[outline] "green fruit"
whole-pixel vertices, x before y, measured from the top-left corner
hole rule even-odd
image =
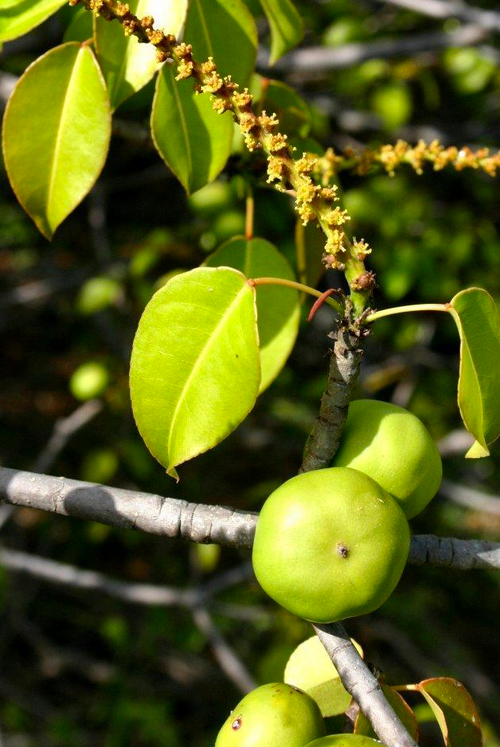
[[[409,550],[409,528],[403,512],[395,500],[371,478],[357,470],[346,468],[328,468],[298,475],[282,485],[267,499],[259,516],[253,548],[253,565],[256,576],[263,589],[282,606],[300,617],[319,623],[331,622],[374,611],[389,597],[397,584],[404,568]]]
[[[331,466],[354,468],[370,476],[395,498],[401,506],[407,518],[411,518],[420,512],[436,494],[442,479],[442,464],[438,450],[427,429],[417,417],[402,408],[388,403],[372,400],[356,400],[350,404],[348,415],[339,449]]]
[[[271,683],[257,688],[244,697],[231,713],[219,732],[215,747],[302,747],[326,733],[325,724],[318,706],[312,698],[298,688],[282,683]]]
[[[351,734],[341,734],[337,735],[332,735],[321,738],[310,743],[305,747],[370,747],[374,746],[379,747],[383,747],[380,742],[367,737]]]
[[[69,384],[70,391],[75,398],[81,401],[88,400],[101,395],[106,389],[109,383],[110,378],[108,370],[103,364],[96,361],[89,361],[76,369],[72,375]]]

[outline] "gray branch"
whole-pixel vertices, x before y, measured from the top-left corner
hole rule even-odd
[[[327,625],[314,625],[315,631],[325,647],[330,657],[334,662],[344,685],[372,724],[378,736],[385,744],[397,747],[418,747],[416,743],[406,731],[385,697],[381,687],[376,678],[367,667],[341,624],[334,623]]]
[[[359,374],[362,356],[361,344],[360,339],[346,331],[339,330],[335,332],[333,351],[331,355],[327,386],[321,400],[320,410],[312,431],[306,443],[300,472],[306,472],[330,466],[333,457],[337,450],[347,414],[349,404]]]
[[[99,522],[113,527],[135,529],[172,538],[181,538],[200,543],[215,543],[228,546],[251,548],[258,514],[224,507],[190,503],[182,500],[150,494],[0,467],[0,501],[8,505],[26,507],[77,518]],[[412,537],[408,562],[413,565],[428,564],[462,570],[475,569],[489,569],[500,570],[500,543],[450,538],[439,538],[432,535],[420,535]]]
[[[383,2],[412,11],[418,14],[445,20],[451,18],[455,18],[464,22],[475,24],[488,31],[500,31],[500,13],[497,11],[486,10],[470,6],[460,0],[380,0]]]
[[[365,43],[350,43],[333,48],[323,47],[302,48],[290,53],[279,60],[274,67],[284,73],[315,73],[348,68],[362,63],[371,59],[401,57],[409,57],[419,54],[438,51],[454,47],[466,47],[481,44],[488,37],[488,32],[478,24],[474,23],[465,25],[458,29],[449,33],[439,32],[416,34],[402,38],[383,40]]]

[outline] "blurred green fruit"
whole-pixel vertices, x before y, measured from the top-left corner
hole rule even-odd
[[[100,311],[116,302],[120,296],[122,291],[121,284],[115,279],[103,276],[92,278],[83,284],[77,300],[77,307],[81,314],[91,314]]]
[[[374,746],[378,747],[382,747],[380,742],[367,737],[351,734],[341,734],[337,735],[332,735],[321,738],[310,743],[305,747],[370,747]]]
[[[437,447],[423,423],[413,414],[402,408],[389,403],[373,400],[356,400],[350,404],[349,410],[339,449],[331,465],[338,467],[351,467],[367,474],[395,498],[401,506],[408,519],[419,513],[436,494],[442,479],[442,463]]]
[[[108,369],[102,363],[95,361],[90,361],[78,367],[74,372],[70,380],[69,387],[72,394],[77,400],[84,401],[100,396],[104,392],[108,385],[110,380]]]
[[[409,528],[403,512],[395,500],[371,478],[358,470],[336,467],[300,474],[282,485],[267,499],[259,516],[253,548],[253,565],[256,576],[265,592],[285,608],[301,617],[314,622],[325,623],[371,612],[380,606],[392,593],[404,569],[409,549]]]
[[[282,683],[271,683],[257,688],[244,697],[231,713],[219,732],[215,747],[302,747],[326,733],[325,725],[318,706],[312,698],[298,688]]]

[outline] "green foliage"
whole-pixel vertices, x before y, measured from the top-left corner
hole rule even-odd
[[[191,0],[187,17],[184,37],[192,45],[195,57],[202,62],[212,56],[222,76],[230,75],[242,87],[247,86],[255,65],[257,46],[257,32],[254,20],[243,0]]]
[[[261,4],[268,19],[271,31],[271,46],[270,63],[273,64],[281,57],[289,51],[301,41],[304,33],[304,28],[302,19],[291,0],[261,0]]]
[[[20,202],[44,235],[50,239],[56,228],[86,195],[94,184],[103,166],[108,149],[110,134],[110,120],[109,105],[103,80],[91,48],[74,43],[68,43],[52,50],[41,57],[22,76],[11,97],[4,117],[3,130],[3,143],[5,162],[11,183]]]
[[[254,292],[241,273],[228,268],[201,268],[172,278],[152,299],[144,312],[136,334],[131,362],[130,388],[134,416],[140,432],[152,454],[166,467],[169,474],[176,476],[176,466],[216,445],[237,426],[254,406],[260,382],[260,366]]]
[[[460,372],[458,394],[458,401],[462,417],[467,428],[474,436],[476,441],[467,456],[478,457],[489,455],[488,445],[500,436],[500,380],[496,373],[500,365],[500,315],[494,299],[484,290],[477,288],[470,288],[457,294],[451,301],[451,313],[455,320],[459,331],[461,343]]]
[[[261,365],[261,378],[260,391],[266,389],[279,373],[285,364],[294,345],[298,331],[300,309],[298,291],[288,288],[269,285],[256,287],[257,316]],[[237,237],[225,243],[207,259],[206,265],[212,267],[229,266],[241,271],[247,278],[272,277],[294,280],[294,274],[288,262],[272,244],[260,238],[246,239],[242,237]]]
[[[460,747],[465,744],[469,747],[482,747],[483,743],[479,716],[473,700],[462,684],[450,678],[442,678],[426,679],[416,687],[429,704],[435,716],[443,735],[446,747]]]
[[[159,67],[154,48],[147,44],[140,44],[134,36],[125,36],[121,27],[116,23],[110,23],[101,18],[95,18],[95,43],[98,59],[106,81],[112,109],[114,110],[130,96],[145,86],[153,77]],[[157,27],[163,29],[164,33],[178,35],[184,23],[188,4],[187,0],[130,0],[129,5],[132,11],[140,17],[153,16]]]
[[[23,35],[44,21],[51,15],[57,11],[61,6],[65,4],[65,0],[5,0],[0,7],[0,42],[11,40]]]
[[[191,194],[213,180],[224,167],[230,154],[233,135],[233,123],[230,114],[219,115],[213,109],[209,97],[196,95],[190,81],[175,81],[175,72],[168,66],[164,66],[158,77],[151,118],[151,126],[152,134],[157,150],[183,186],[187,193]]]

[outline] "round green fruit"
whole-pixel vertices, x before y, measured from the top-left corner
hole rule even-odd
[[[402,408],[392,404],[374,400],[355,400],[350,406],[339,449],[332,463],[333,466],[354,468],[370,476],[395,498],[401,506],[407,518],[411,518],[419,513],[436,494],[442,479],[442,462],[437,448],[427,429],[416,416]]]
[[[305,747],[382,747],[381,743],[368,737],[364,736],[349,734],[341,734],[337,735],[331,735],[315,740]]]
[[[104,393],[109,383],[110,379],[109,372],[105,365],[97,361],[90,361],[83,364],[76,369],[72,375],[69,384],[70,391],[75,398],[81,401],[85,401],[97,397]]]
[[[390,595],[399,581],[407,559],[410,537],[408,524],[401,508],[389,494],[367,475],[351,468],[328,468],[298,475],[280,486],[266,501],[258,519],[253,549],[253,565],[256,576],[263,589],[282,606],[298,616],[317,623],[325,623],[371,612],[380,606]]]
[[[298,688],[282,683],[271,683],[257,688],[244,697],[231,713],[219,732],[215,747],[302,747],[325,734],[325,723],[318,706],[312,698]]]

